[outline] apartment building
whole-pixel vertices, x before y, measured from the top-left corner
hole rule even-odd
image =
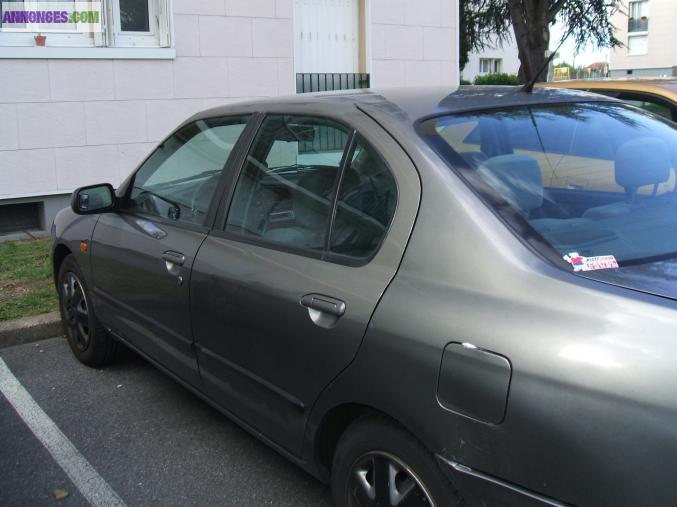
[[[677,30],[677,2],[673,0],[625,0],[623,9],[613,17],[613,23],[617,30],[617,37],[624,43],[624,47],[617,48],[611,51],[610,62],[610,77],[646,77],[677,76]]]
[[[6,23],[0,24],[0,233],[28,229],[48,229],[57,210],[67,205],[70,193],[78,186],[99,182],[120,183],[180,122],[199,110],[247,98],[280,95],[336,88],[380,87],[396,85],[455,84],[458,80],[457,0],[101,0],[101,17],[88,32],[75,25],[61,26],[33,17],[20,27]],[[24,2],[14,1],[12,8],[20,11]]]
[[[468,62],[461,72],[461,78],[468,81],[473,82],[478,75],[497,73],[517,74],[519,70],[520,64],[517,45],[514,38],[509,41],[504,42],[503,44],[497,43],[493,47],[489,47],[479,52],[471,52],[468,57]]]

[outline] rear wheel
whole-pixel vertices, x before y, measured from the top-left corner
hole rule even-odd
[[[390,507],[436,507],[460,505],[460,496],[443,474],[432,455],[410,434],[392,422],[375,418],[364,418],[353,423],[340,439],[334,457],[332,469],[332,496],[336,507],[365,507],[369,506]]]
[[[69,254],[61,264],[58,275],[58,289],[61,317],[70,348],[79,361],[89,366],[98,367],[110,364],[116,357],[119,345],[106,331],[95,316],[91,303],[91,298],[82,273],[73,256]]]

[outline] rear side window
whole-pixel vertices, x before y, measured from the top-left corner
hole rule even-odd
[[[329,254],[343,258],[365,259],[373,255],[382,243],[394,214],[397,202],[397,187],[394,178],[381,157],[358,138],[351,143],[353,133],[343,125],[321,118],[280,115],[270,115],[264,121],[249,152],[237,183],[226,222],[225,231],[253,240],[296,250],[313,252],[318,256]]]
[[[335,220],[332,230],[330,248],[332,253],[359,258],[369,257],[377,250],[385,236],[395,211],[397,200],[397,188],[395,180],[382,158],[373,150],[366,147],[363,142],[358,142],[352,154],[341,183],[337,204]]]
[[[340,124],[324,119],[278,115],[271,115],[266,118],[247,156],[244,168],[238,181],[226,223],[226,230],[256,239],[302,249],[320,251],[325,250],[326,236],[342,161],[349,139],[350,132]]]

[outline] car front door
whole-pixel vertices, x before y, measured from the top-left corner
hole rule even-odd
[[[233,191],[224,228],[209,235],[196,257],[191,282],[191,305],[201,374],[211,397],[291,453],[299,453],[307,416],[319,394],[354,359],[374,309],[397,270],[415,220],[420,196],[419,176],[407,156],[385,131],[365,116],[354,114],[353,125],[364,136],[336,121],[310,116],[271,114],[265,118],[245,158]]]
[[[118,213],[103,214],[98,221],[92,239],[91,250],[95,300],[98,316],[105,326],[158,363],[192,384],[199,382],[190,321],[189,293],[191,266],[213,220],[213,203],[219,200],[218,190],[225,165],[248,122],[247,116],[198,120],[186,125],[169,138],[146,160],[133,177]]]

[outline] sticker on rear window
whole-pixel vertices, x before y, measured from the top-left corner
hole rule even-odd
[[[563,259],[573,266],[575,272],[582,271],[588,271],[619,268],[618,263],[613,255],[596,256],[590,257],[581,256],[576,251],[564,256]]]

